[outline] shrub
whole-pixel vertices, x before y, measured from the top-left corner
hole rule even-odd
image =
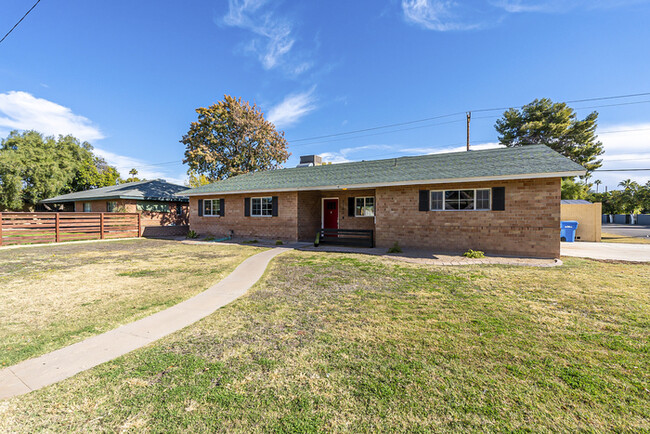
[[[399,247],[398,242],[394,242],[393,246],[388,249],[388,253],[402,253],[402,249]]]
[[[253,244],[258,243],[260,242],[256,239],[252,239],[254,240],[247,240],[241,242],[244,244]]]
[[[464,257],[473,258],[484,258],[485,256],[483,251],[475,251],[471,249],[470,249],[463,254]]]
[[[280,240],[276,240],[275,245],[283,245],[283,241]]]
[[[194,239],[198,237],[198,234],[193,230],[189,230],[186,236],[187,238]]]
[[[209,236],[205,238],[205,241],[212,241],[216,238],[213,236]]]

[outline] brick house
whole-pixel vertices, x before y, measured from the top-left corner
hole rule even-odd
[[[232,232],[237,237],[276,239],[288,241],[313,241],[320,228],[373,230],[375,245],[386,248],[397,242],[402,246],[448,251],[482,250],[488,253],[552,258],[560,256],[560,200],[561,178],[585,174],[584,168],[543,145],[407,157],[326,165],[320,165],[320,156],[302,157],[298,167],[245,174],[182,192],[190,198],[189,227],[201,234],[225,236]]]
[[[53,206],[58,205],[67,211],[76,212],[115,212],[140,213],[143,236],[184,235],[188,229],[189,201],[187,197],[177,195],[179,191],[188,190],[185,186],[169,183],[161,179],[155,179],[121,184],[62,195],[42,200],[40,204]]]

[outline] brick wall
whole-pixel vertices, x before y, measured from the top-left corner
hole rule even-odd
[[[225,199],[225,216],[198,216],[198,197],[190,197],[190,210],[189,219],[190,229],[202,235],[211,235],[221,237],[227,236],[232,229],[236,238],[256,238],[277,239],[285,241],[296,241],[298,237],[298,192],[285,192],[273,194],[273,196],[278,196],[278,217],[244,217],[244,198],[258,196],[249,194],[203,196],[201,199]]]
[[[480,250],[490,253],[554,258],[560,256],[560,178],[552,179],[456,184],[444,184],[377,188],[376,244],[387,248],[397,241],[400,245],[427,248],[439,251],[464,251],[468,249]],[[496,186],[505,186],[506,211],[419,211],[419,190],[435,190],[473,188],[490,188]]]
[[[159,212],[141,211],[141,227],[144,228],[154,226],[187,226],[188,222],[189,208],[188,203],[181,203],[182,210],[180,216],[177,212],[177,204],[180,202],[169,202],[169,212],[165,213]],[[92,212],[107,212],[107,200],[94,200],[92,201],[81,201],[75,202],[75,212],[83,212],[83,204],[87,202],[91,203]],[[124,207],[126,213],[137,213],[137,200],[114,200],[117,204],[117,208]]]

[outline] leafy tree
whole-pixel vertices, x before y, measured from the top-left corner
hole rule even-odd
[[[60,194],[114,184],[119,175],[115,169],[93,154],[91,145],[86,142],[82,143],[72,136],[44,137],[39,133],[34,131],[17,132],[13,130],[7,138],[0,141],[0,209],[17,210],[32,209],[40,200]]]
[[[190,171],[207,176],[210,180],[221,180],[244,173],[277,168],[288,159],[287,143],[283,132],[278,132],[273,124],[265,120],[263,114],[256,106],[237,98],[225,95],[223,100],[207,108],[197,108],[198,121],[191,123],[188,133],[184,135],[181,141],[186,147],[184,162],[189,165]]]
[[[209,184],[213,182],[210,178],[203,174],[199,174],[192,170],[189,170],[188,173],[189,177],[186,186],[191,188],[195,188],[200,186]]]
[[[586,168],[589,173],[601,166],[603,161],[597,158],[604,153],[602,143],[596,139],[596,132],[598,112],[592,112],[582,120],[578,120],[575,110],[563,103],[553,103],[548,97],[532,102],[524,106],[521,110],[512,108],[505,111],[502,118],[497,121],[495,127],[499,135],[499,142],[509,147],[542,144],[546,145]]]
[[[561,189],[561,199],[587,199],[589,196],[589,191],[592,184],[580,181],[576,182],[573,178],[566,178],[562,180]]]
[[[596,193],[598,193],[599,187],[602,183],[602,181],[600,180],[595,180],[594,183],[595,186],[596,184]]]

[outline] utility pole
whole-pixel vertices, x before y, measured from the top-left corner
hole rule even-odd
[[[467,151],[470,151],[470,128],[471,112],[467,112]]]

